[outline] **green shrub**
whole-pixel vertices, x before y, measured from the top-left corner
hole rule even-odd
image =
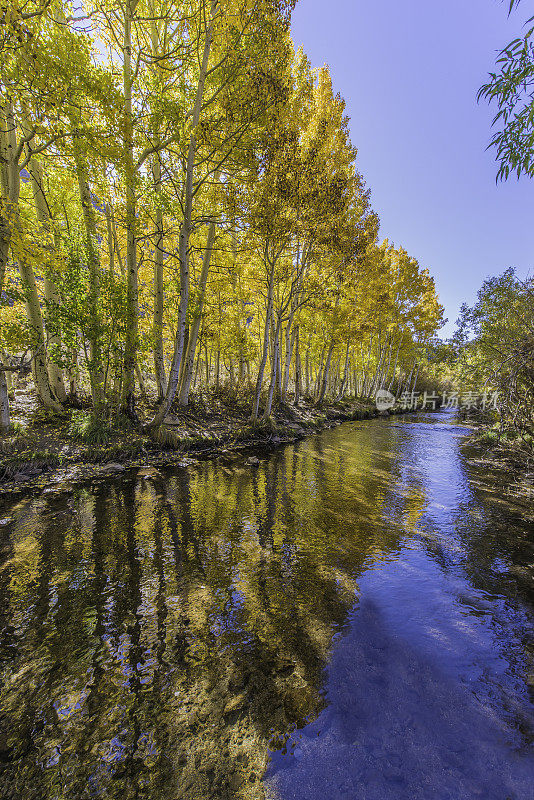
[[[69,428],[69,435],[76,440],[95,445],[108,443],[111,438],[111,432],[108,423],[100,419],[96,419],[86,412],[82,411],[73,411],[71,417]]]

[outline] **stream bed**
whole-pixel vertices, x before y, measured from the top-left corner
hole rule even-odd
[[[134,473],[77,489],[73,497],[28,499],[5,511],[0,530],[0,797],[6,800],[298,800],[531,800],[534,796],[534,525],[526,512],[475,488],[481,472],[460,447],[467,430],[445,412],[347,423],[268,454],[254,467],[243,462],[206,461],[147,478]]]

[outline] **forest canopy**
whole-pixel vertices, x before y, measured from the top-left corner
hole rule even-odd
[[[302,49],[296,51],[290,38],[291,0],[135,0],[76,3],[7,1],[2,7],[0,94],[0,424],[9,429],[9,393],[14,375],[29,363],[40,402],[54,414],[86,397],[96,418],[122,412],[149,430],[158,428],[172,409],[187,408],[192,392],[218,391],[223,384],[250,391],[252,420],[270,416],[274,402],[310,396],[318,402],[346,395],[370,396],[380,388],[410,389],[444,320],[432,276],[403,248],[379,239],[379,222],[349,132],[344,100],[334,89],[328,67],[314,69]],[[138,396],[149,400],[140,416]]]

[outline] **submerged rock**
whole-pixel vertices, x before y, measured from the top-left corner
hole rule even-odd
[[[13,482],[19,483],[23,483],[28,481],[31,480],[31,475],[20,472],[18,472],[14,474],[12,478]]]
[[[154,480],[161,479],[164,477],[160,471],[153,467],[148,466],[143,468],[139,470],[138,475],[141,478],[147,480]]]
[[[100,475],[109,475],[121,473],[125,471],[125,466],[122,464],[114,462],[106,464],[100,469]]]
[[[73,486],[69,484],[65,483],[58,483],[58,484],[51,486],[46,487],[42,492],[43,496],[59,496],[67,494],[72,494],[74,490]]]

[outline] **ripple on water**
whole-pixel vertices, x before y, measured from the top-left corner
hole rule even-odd
[[[431,415],[400,422],[377,420],[341,427],[279,450],[254,469],[226,469],[207,461],[145,482],[126,477],[64,499],[21,502],[5,520],[0,545],[0,762],[0,796],[7,799],[105,798],[167,800],[277,798],[395,800],[531,799],[534,784],[532,690],[532,545],[527,526],[507,508],[495,506],[476,493],[458,443],[464,429]]]

